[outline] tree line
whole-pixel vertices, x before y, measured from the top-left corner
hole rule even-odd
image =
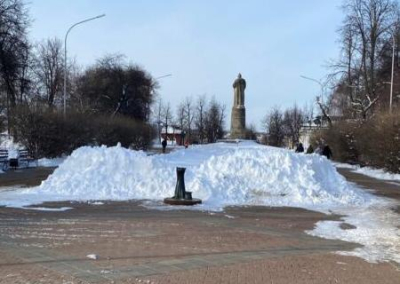
[[[33,155],[50,157],[69,153],[77,147],[85,145],[114,145],[119,141],[123,146],[138,149],[146,149],[160,130],[160,126],[179,125],[187,134],[188,140],[200,142],[213,142],[223,137],[225,116],[225,107],[214,99],[209,100],[204,96],[199,97],[196,103],[193,98],[188,98],[179,105],[175,118],[169,104],[164,104],[158,94],[159,83],[143,68],[128,61],[124,55],[116,54],[104,56],[88,67],[83,68],[74,60],[69,58],[65,67],[64,48],[62,41],[57,38],[50,38],[35,43],[30,40],[28,32],[31,22],[26,3],[22,0],[0,0],[0,131],[7,129],[14,139],[27,147]],[[66,112],[64,117],[64,78],[67,74],[67,90],[65,98]]]
[[[171,107],[170,103],[164,102],[160,99],[157,104],[155,113],[154,122],[159,134],[159,139],[163,128],[167,130],[169,126],[174,126],[185,132],[185,140],[189,143],[213,143],[220,139],[224,138],[224,127],[226,116],[226,107],[224,104],[220,103],[214,98],[208,99],[206,95],[200,95],[195,98],[193,96],[187,97],[177,105],[175,112]]]
[[[329,97],[325,103],[318,101],[322,115],[330,123],[328,129],[317,133],[314,138],[315,143],[322,141],[330,144],[336,154],[335,158],[343,162],[348,162],[384,168],[393,172],[400,172],[400,150],[398,140],[400,136],[400,64],[399,60],[400,42],[400,9],[397,1],[391,0],[344,0],[341,8],[344,13],[345,17],[339,30],[340,56],[336,59],[330,61],[329,70],[325,84]]]
[[[296,103],[292,106],[282,110],[282,109],[276,106],[271,109],[266,115],[262,122],[263,128],[265,129],[266,135],[262,143],[277,147],[294,147],[295,143],[301,142],[301,132],[303,127],[322,123],[317,121],[321,120],[321,116],[314,117],[314,108],[310,105],[306,105],[301,109]]]
[[[7,129],[14,139],[28,148],[32,155],[39,157],[43,156],[52,157],[70,153],[76,148],[85,145],[114,145],[119,142],[124,146],[144,150],[152,141],[155,132],[150,125],[151,107],[155,99],[158,86],[157,81],[143,68],[128,62],[123,55],[108,55],[101,58],[94,64],[86,68],[82,68],[73,60],[69,59],[66,69],[63,42],[57,38],[51,38],[35,43],[30,40],[28,32],[31,23],[31,19],[25,2],[21,0],[0,0],[0,131]],[[67,77],[67,91],[65,96],[63,92],[65,74]],[[65,97],[66,116],[63,114]]]

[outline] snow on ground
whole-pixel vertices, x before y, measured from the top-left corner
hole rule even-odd
[[[347,252],[339,252],[340,254],[360,257],[374,263],[376,262],[393,261],[400,263],[400,232],[399,228],[400,224],[399,215],[387,207],[380,205],[374,205],[367,208],[358,208],[350,207],[339,212],[347,216],[342,219],[347,223],[357,227],[354,229],[349,229],[345,230],[339,227],[343,222],[335,221],[324,221],[318,222],[315,229],[307,232],[312,235],[330,239],[342,240],[361,244],[363,247],[358,248],[353,251]]]
[[[45,211],[60,212],[70,210],[74,208],[70,207],[62,207],[58,208],[42,207],[20,207],[23,209],[30,210],[41,211]]]
[[[358,173],[371,177],[378,179],[394,181],[396,181],[400,182],[400,174],[395,174],[387,172],[382,169],[378,169],[370,167],[361,167],[357,165],[353,165],[342,163],[334,163],[337,167],[341,168],[345,168],[352,169],[352,171]]]
[[[62,163],[63,163],[66,158],[65,157],[62,157],[58,158],[52,158],[54,159],[43,158],[38,160],[38,166],[41,167],[57,167]]]
[[[173,195],[176,181],[176,167],[187,167],[186,176],[186,189],[192,191],[194,197],[203,199],[204,204],[198,207],[208,209],[221,209],[228,205],[257,204],[280,206],[295,206],[328,212],[331,206],[359,205],[371,203],[374,199],[371,195],[349,185],[346,181],[324,157],[317,155],[299,155],[286,150],[260,146],[254,143],[246,142],[240,146],[222,143],[204,146],[197,146],[164,155],[149,156],[143,152],[130,150],[120,147],[83,147],[73,152],[41,186],[15,193],[18,198],[2,196],[0,203],[11,207],[17,203],[26,205],[40,203],[44,201],[75,200],[79,201],[94,200],[112,200],[143,199],[160,200]]]
[[[8,157],[9,159],[14,158],[18,158],[19,154],[18,150],[25,149],[25,147],[19,143],[15,143],[13,137],[5,133],[1,133],[0,136],[0,149],[4,149],[8,150]],[[30,163],[30,166],[33,167],[39,166],[40,167],[58,167],[65,159],[65,157],[59,157],[61,158],[56,158],[52,159],[44,158],[38,160],[37,163]],[[4,173],[4,172],[0,170],[0,173]]]
[[[365,245],[364,251],[354,251],[361,256],[370,255],[370,261],[399,260],[400,249],[392,240],[399,237],[398,221],[394,218],[388,218],[392,204],[385,200],[374,196],[348,183],[324,156],[297,154],[287,150],[261,146],[251,142],[242,142],[238,145],[225,143],[220,143],[202,146],[194,146],[167,154],[150,156],[143,152],[125,149],[119,146],[113,147],[83,147],[73,152],[55,171],[51,176],[38,187],[13,191],[0,192],[0,205],[15,207],[22,207],[49,201],[71,201],[147,199],[154,204],[160,204],[164,198],[173,196],[176,180],[176,167],[186,167],[186,189],[193,192],[193,197],[203,199],[203,204],[195,207],[199,210],[220,210],[229,205],[258,205],[298,207],[330,213],[344,214],[352,217],[345,217],[344,221],[358,228],[351,230],[343,230],[339,228],[340,222],[320,222],[315,230],[309,233],[329,238],[337,238],[359,242]],[[158,208],[173,208],[158,205]]]

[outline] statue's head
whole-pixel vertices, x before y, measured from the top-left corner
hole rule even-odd
[[[241,73],[239,73],[238,76],[239,79],[243,78],[242,77]]]

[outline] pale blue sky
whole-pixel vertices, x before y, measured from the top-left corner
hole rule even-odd
[[[271,106],[289,107],[296,102],[300,105],[312,101],[319,91],[318,85],[300,78],[301,74],[320,79],[327,73],[325,62],[339,55],[336,31],[342,22],[341,0],[250,0],[246,1],[210,0],[197,1],[170,0],[131,0],[32,0],[29,5],[33,22],[31,29],[31,35],[34,41],[50,37],[58,37],[63,39],[66,31],[70,25],[83,19],[105,13],[106,17],[77,27],[71,32],[68,42],[69,55],[85,66],[94,63],[97,58],[110,53],[123,53],[131,61],[143,67],[156,77],[171,73],[172,77],[161,79],[159,93],[164,101],[170,101],[174,106],[186,97],[202,94],[214,97],[227,105],[227,126],[230,121],[230,113],[233,97],[232,82],[240,71],[247,82],[246,97],[247,123],[255,123],[260,130],[260,121]]]

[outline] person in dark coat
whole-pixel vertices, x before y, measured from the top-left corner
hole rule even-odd
[[[312,145],[310,144],[306,152],[307,154],[311,154],[314,153],[314,149]]]
[[[295,151],[297,153],[303,153],[304,152],[304,148],[302,144],[303,143],[299,143],[298,142],[297,147]]]
[[[331,159],[331,158],[333,155],[331,150],[329,146],[327,145],[325,145],[324,149],[323,147],[322,155],[326,156],[327,159]]]
[[[162,148],[164,150],[162,150],[164,154],[166,150],[167,142],[165,138],[162,142]]]

